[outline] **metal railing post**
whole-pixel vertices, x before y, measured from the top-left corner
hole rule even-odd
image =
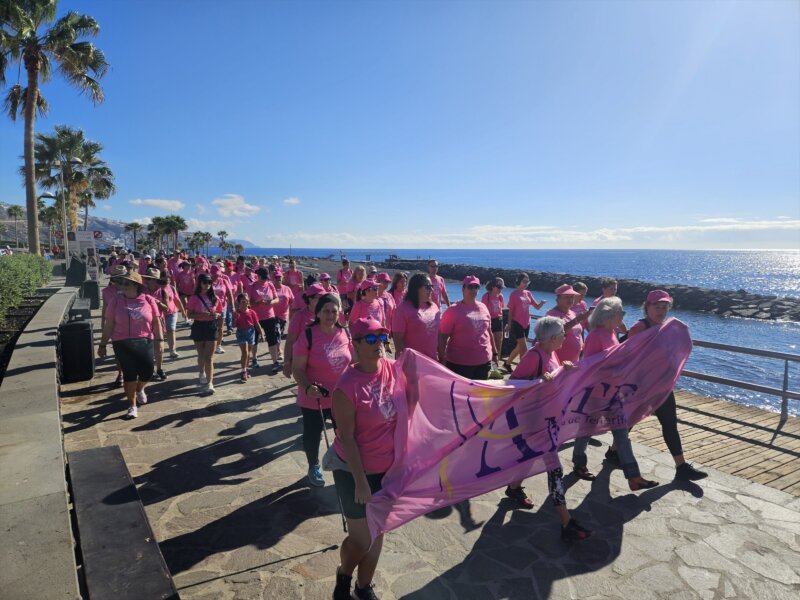
[[[781,418],[781,422],[785,422],[788,418],[788,401],[789,399],[787,394],[789,383],[789,361],[785,359],[785,364],[783,384],[782,391]]]

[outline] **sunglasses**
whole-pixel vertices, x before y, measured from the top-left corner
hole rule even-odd
[[[470,290],[478,290],[480,287],[480,285],[476,284],[468,284],[470,285],[466,285],[465,287]]]
[[[388,334],[368,334],[359,339],[365,341],[369,345],[374,345],[379,342],[386,343],[388,342]]]
[[[376,291],[376,292],[380,289],[376,286],[371,286],[373,287],[366,288],[366,291]]]
[[[431,284],[424,284],[422,287],[427,290],[431,290],[433,289],[433,285]]]

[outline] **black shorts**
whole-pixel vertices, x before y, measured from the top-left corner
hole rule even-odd
[[[477,380],[488,380],[488,376],[491,369],[491,362],[478,365],[460,365],[447,361],[446,365],[451,371],[468,379]]]
[[[202,321],[194,320],[191,327],[190,338],[195,342],[212,342],[217,340],[217,321]]]
[[[502,317],[491,318],[491,332],[503,332],[503,326]]]
[[[143,381],[150,381],[154,371],[154,343],[152,339],[144,338],[136,338],[112,342],[115,356],[126,382]]]
[[[267,345],[271,347],[278,344],[280,337],[278,329],[278,319],[274,317],[259,321],[259,322],[266,338]],[[261,341],[258,331],[256,333],[256,345]]]
[[[510,338],[516,341],[520,338],[523,338],[527,340],[530,330],[530,326],[523,328],[520,323],[512,319],[510,329]]]
[[[334,469],[333,474],[336,490],[341,502],[345,517],[352,519],[362,519],[366,517],[366,504],[360,504],[355,502],[355,482],[351,473],[340,469]],[[382,480],[385,474],[385,473],[378,474],[367,474],[366,476],[372,494],[377,493],[382,488]]]

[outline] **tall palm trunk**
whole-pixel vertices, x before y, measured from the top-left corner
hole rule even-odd
[[[27,89],[27,99],[24,114],[24,147],[25,181],[29,252],[37,255],[41,254],[39,239],[37,196],[34,167],[35,162],[34,149],[34,129],[39,85],[38,76],[40,65],[38,59],[32,56],[25,56],[25,66],[27,73],[28,84]]]
[[[87,202],[84,208],[85,209],[84,216],[84,231],[88,231],[89,210],[89,206],[88,202]]]

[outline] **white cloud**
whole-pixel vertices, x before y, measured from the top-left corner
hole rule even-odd
[[[204,205],[200,204],[194,204],[195,208],[198,214],[203,215],[207,214],[208,210]]]
[[[215,235],[218,230],[227,230],[231,236],[236,236],[232,232],[231,227],[236,225],[239,221],[207,220],[200,220],[195,218],[191,218],[186,220],[189,231],[207,231]]]
[[[214,199],[212,202],[217,208],[218,213],[224,217],[249,217],[254,215],[261,211],[261,207],[246,203],[244,199],[241,195],[233,194],[226,194],[221,197]]]
[[[734,218],[720,217],[722,218],[710,218],[700,219],[699,222],[704,223],[737,223],[741,220]]]
[[[110,211],[113,209],[112,205],[111,205],[107,203],[104,203],[100,205],[103,210]]]
[[[145,206],[159,209],[164,211],[171,212],[179,211],[185,207],[184,203],[177,200],[155,199],[134,199],[129,201],[130,205]]]
[[[289,206],[293,206],[298,205],[302,202],[301,201],[298,197],[290,197],[283,200],[283,204]]]
[[[132,220],[132,222],[135,222],[140,224],[141,225],[145,226],[150,225],[152,221],[150,217],[144,217],[142,218],[137,218]]]
[[[547,225],[478,225],[456,232],[430,232],[414,230],[382,234],[358,234],[346,232],[318,232],[299,231],[292,233],[277,233],[258,237],[258,244],[268,247],[293,245],[311,247],[460,248],[478,247],[483,248],[581,247],[678,247],[687,243],[702,243],[706,236],[715,234],[773,232],[792,232],[800,230],[800,219],[768,220],[740,220],[723,218],[697,224],[665,226],[646,226],[615,228],[600,228],[584,231]]]

